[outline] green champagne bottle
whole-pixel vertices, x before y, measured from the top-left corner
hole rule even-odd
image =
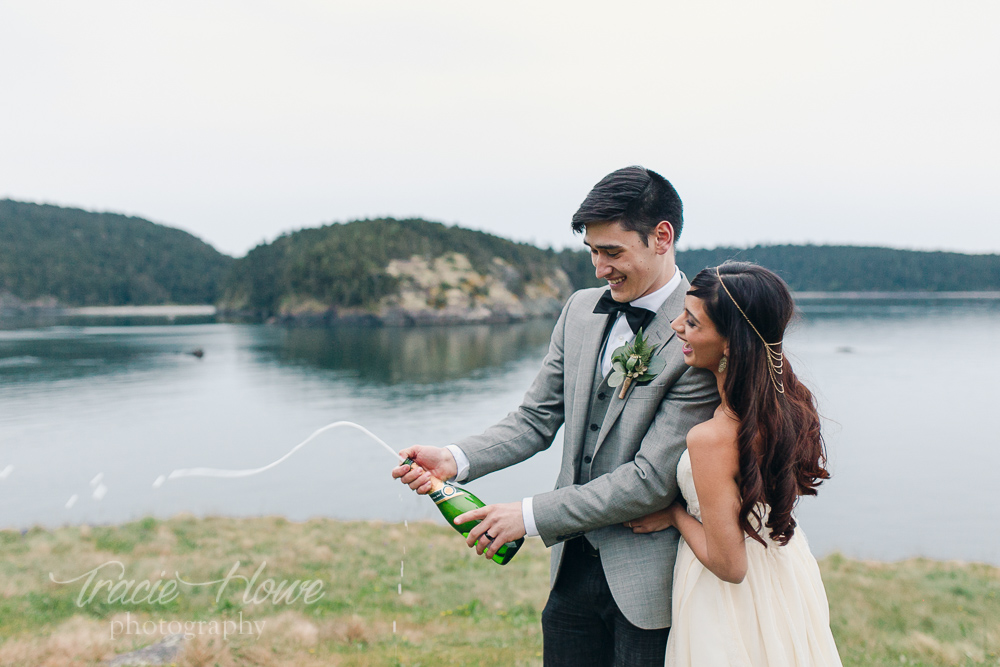
[[[429,495],[449,525],[462,535],[467,538],[473,527],[477,526],[481,521],[469,521],[459,525],[454,524],[454,519],[463,513],[485,506],[483,502],[470,492],[462,488],[432,477],[432,487]],[[505,543],[491,559],[502,566],[510,561],[524,543],[523,537],[515,541]],[[412,459],[408,458],[402,464],[417,467]]]

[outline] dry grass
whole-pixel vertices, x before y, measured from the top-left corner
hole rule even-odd
[[[0,532],[0,665],[92,665],[155,641],[176,628],[160,627],[158,622],[203,623],[185,644],[178,666],[283,665],[541,665],[540,613],[547,595],[548,553],[538,540],[530,540],[515,560],[503,568],[475,557],[449,528],[432,524],[409,525],[323,520],[295,523],[278,518],[228,519],[181,516],[163,522],[150,519],[116,527],[66,527],[54,531]],[[893,564],[866,563],[833,556],[821,562],[831,602],[832,625],[846,665],[1000,665],[1000,570],[992,567],[916,560]],[[243,580],[234,579],[217,601],[220,586],[182,587],[176,600],[164,605],[109,603],[106,589],[89,604],[75,604],[84,582],[62,585],[49,581],[49,573],[66,580],[115,559],[124,565],[126,581],[172,579],[175,572],[189,582],[219,581],[239,561],[238,575],[249,579],[263,563],[266,567],[256,582],[323,580],[324,596],[313,604],[245,601]],[[262,624],[260,633],[209,634],[209,624],[240,620]],[[157,624],[156,632],[111,635],[112,623]],[[102,577],[117,580],[119,571],[107,569]],[[405,577],[400,580],[400,562],[405,560]]]
[[[846,665],[1000,665],[1000,569],[986,565],[916,559],[892,564],[854,561],[834,554],[820,563],[831,606],[831,622]]]

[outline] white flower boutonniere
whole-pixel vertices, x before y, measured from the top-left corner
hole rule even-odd
[[[665,359],[654,356],[661,346],[651,347],[643,336],[643,331],[641,327],[633,341],[615,350],[612,357],[612,364],[613,370],[608,380],[609,386],[614,387],[621,385],[618,399],[624,399],[626,393],[632,382],[645,382],[653,379],[665,368]]]

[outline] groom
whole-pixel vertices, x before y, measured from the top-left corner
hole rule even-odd
[[[579,290],[569,298],[555,326],[543,365],[519,408],[487,431],[444,448],[415,446],[401,452],[425,470],[400,465],[392,474],[421,494],[430,491],[430,476],[467,482],[524,460],[550,446],[559,428],[565,424],[561,469],[554,489],[514,503],[490,505],[462,516],[458,522],[481,519],[467,541],[490,558],[505,542],[536,534],[552,548],[550,595],[542,615],[545,666],[620,665],[661,667],[670,623],[672,574],[679,535],[675,529],[636,535],[622,523],[668,506],[678,495],[675,471],[689,429],[710,417],[719,401],[712,374],[688,367],[669,323],[681,313],[689,283],[675,266],[675,244],[682,227],[682,204],[673,186],[659,174],[641,167],[628,167],[609,174],[593,188],[571,221],[574,232],[584,232],[598,279],[607,280],[608,288]],[[607,385],[615,349],[634,339],[639,328],[667,365],[652,381],[631,385],[620,399],[620,388]]]

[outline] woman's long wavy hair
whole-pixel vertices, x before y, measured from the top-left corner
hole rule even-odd
[[[728,262],[720,266],[703,270],[693,280],[688,294],[702,300],[707,314],[728,344],[728,366],[723,385],[728,404],[740,422],[737,439],[740,476],[740,526],[748,535],[767,546],[759,531],[763,526],[759,503],[766,503],[770,508],[766,522],[771,538],[783,546],[790,540],[797,525],[792,513],[799,495],[816,495],[818,486],[829,476],[819,418],[813,394],[799,382],[785,357],[781,375],[776,376],[784,391],[778,393],[769,370],[770,360],[760,336],[768,343],[782,342],[788,324],[794,313],[794,303],[787,285],[773,272],[751,263]],[[774,351],[783,352],[783,347],[775,347]],[[728,292],[720,283],[720,275]]]

